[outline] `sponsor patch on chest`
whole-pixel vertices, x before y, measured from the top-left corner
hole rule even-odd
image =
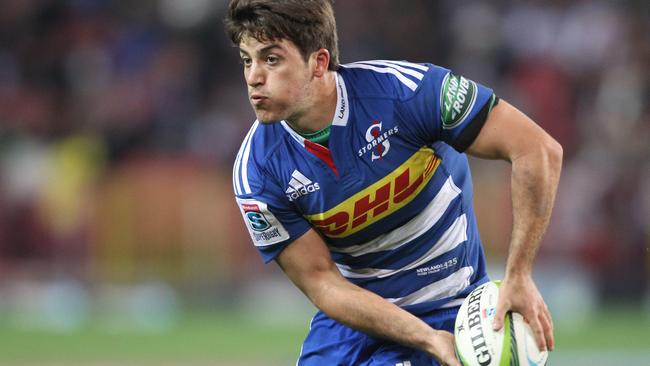
[[[440,159],[435,155],[432,149],[423,147],[402,164],[386,176],[367,187],[325,212],[305,216],[315,228],[328,237],[339,238],[348,236],[357,232],[395,212],[409,203],[424,189],[434,174],[440,163]]]

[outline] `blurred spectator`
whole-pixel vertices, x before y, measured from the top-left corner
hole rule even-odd
[[[237,55],[223,34],[221,21],[227,0],[150,0],[128,3],[103,0],[5,0],[0,15],[0,271],[2,282],[36,268],[45,277],[61,271],[86,281],[131,282],[161,279],[184,291],[200,288],[230,290],[250,280],[250,267],[267,272],[252,249],[232,201],[230,174],[233,158],[254,117],[247,104],[243,78],[236,70]],[[503,2],[414,0],[405,5],[392,0],[336,1],[342,62],[364,59],[400,58],[439,64],[494,88],[500,96],[520,107],[562,143],[567,155],[555,213],[541,256],[547,259],[571,257],[576,265],[587,267],[600,285],[602,298],[619,298],[638,301],[649,285],[650,269],[650,143],[650,4],[645,1],[535,1]],[[488,253],[503,255],[508,241],[509,201],[507,168],[473,161],[480,223]],[[481,215],[496,208],[500,214]]]

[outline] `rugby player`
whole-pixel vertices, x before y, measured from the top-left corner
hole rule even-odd
[[[472,203],[472,184],[466,154],[483,158],[504,160],[512,164],[511,183],[513,227],[494,327],[500,329],[506,311],[519,311],[531,325],[541,350],[554,348],[552,317],[530,274],[537,249],[550,217],[561,168],[562,147],[522,112],[500,98],[489,88],[434,64],[379,60],[339,64],[336,26],[332,6],[329,0],[231,0],[226,18],[226,31],[239,50],[250,101],[257,117],[241,146],[233,169],[233,185],[237,200],[253,242],[265,262],[274,261],[319,310],[312,321],[297,364],[303,366],[320,365],[460,365],[455,356],[452,331],[458,307],[470,291],[488,280],[484,255]]]

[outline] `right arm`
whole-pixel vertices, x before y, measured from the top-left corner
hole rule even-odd
[[[342,276],[332,259],[324,240],[311,228],[281,252],[276,261],[291,280],[310,300],[318,308],[333,319],[356,330],[378,337],[389,339],[406,346],[423,350],[439,360],[444,365],[460,366],[454,353],[453,335],[448,332],[435,330],[415,316],[371,292],[354,285]]]

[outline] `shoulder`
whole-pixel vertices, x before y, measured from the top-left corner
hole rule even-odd
[[[284,137],[278,123],[272,124],[264,124],[258,121],[255,121],[245,137],[236,156],[233,168],[233,187],[235,194],[239,197],[244,197],[253,195],[263,190],[264,186],[266,170],[265,166],[270,159],[269,158],[278,148],[281,144]]]
[[[380,60],[370,60],[345,64],[341,65],[339,72],[343,77],[351,97],[370,97],[403,100],[409,99],[418,93],[420,89],[427,87],[425,84],[431,83],[439,87],[444,77],[450,71],[442,67],[427,63],[415,63],[404,61]]]

